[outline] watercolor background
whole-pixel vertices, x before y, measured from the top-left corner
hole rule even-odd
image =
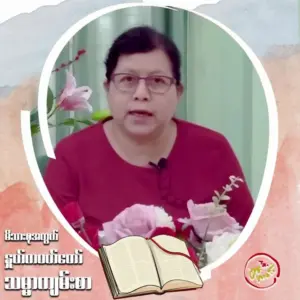
[[[215,299],[230,300],[249,300],[253,298],[279,300],[283,299],[296,300],[300,298],[300,273],[296,267],[300,267],[300,218],[300,150],[300,103],[299,99],[300,87],[299,83],[300,73],[299,17],[297,0],[273,1],[237,0],[224,0],[213,6],[200,6],[197,10],[217,19],[239,34],[252,48],[260,58],[271,80],[277,101],[279,120],[279,149],[275,173],[270,193],[265,208],[255,229],[247,242],[236,255],[212,273],[212,279],[207,282],[202,290],[163,295],[160,299],[181,300]],[[29,14],[20,15],[0,24],[1,53],[0,58],[0,190],[0,229],[1,235],[7,227],[20,232],[50,231],[56,228],[60,229],[60,241],[50,247],[71,254],[75,248],[82,248],[62,227],[44,204],[42,197],[38,192],[27,163],[21,139],[20,110],[29,110],[36,105],[32,101],[37,91],[37,86],[35,80],[22,84],[26,80],[40,73],[44,62],[53,45],[63,32],[75,22],[89,13],[108,5],[108,1],[86,0],[68,0],[56,6],[43,7]],[[246,284],[243,275],[245,263],[255,252],[267,252],[279,261],[281,268],[281,275],[277,284],[270,290],[262,291],[251,288]],[[112,299],[105,280],[98,258],[85,251],[85,262],[83,267],[67,267],[74,276],[93,276],[93,290],[89,292],[62,292],[60,299],[99,299],[103,300]],[[12,276],[57,276],[58,267],[32,267],[16,268]],[[0,253],[1,260],[5,253],[12,253],[21,246],[31,252],[42,253],[49,249],[38,244],[28,248],[23,244],[4,244],[1,238]],[[11,300],[22,298],[19,292],[3,292],[3,277],[10,273],[0,270],[0,299]],[[51,299],[46,292],[34,292],[31,299]],[[143,296],[145,300],[156,299],[157,295]],[[37,21],[41,22],[39,26],[34,25]]]

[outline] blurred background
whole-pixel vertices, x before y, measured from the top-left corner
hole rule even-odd
[[[94,110],[107,108],[106,96],[102,84],[105,78],[104,62],[108,49],[113,41],[118,35],[132,26],[143,25],[150,25],[171,37],[177,45],[182,55],[182,78],[185,88],[185,92],[177,113],[177,117],[208,127],[224,134],[230,142],[241,164],[254,199],[256,198],[259,191],[266,163],[269,136],[267,103],[260,80],[251,62],[237,43],[226,33],[213,23],[192,13],[180,10],[176,11],[171,9],[154,7],[132,7],[113,12],[100,17],[86,26],[73,37],[62,51],[54,67],[73,59],[79,49],[86,49],[86,54],[69,67],[76,78],[78,86],[88,85],[93,91],[90,101]],[[59,94],[65,84],[67,74],[64,71],[52,74],[50,86],[55,94]],[[53,147],[59,140],[72,133],[73,128],[66,126],[51,129]],[[40,135],[33,137],[36,156],[41,158],[44,154],[44,150]],[[61,112],[55,115],[56,123],[73,116],[74,112]],[[75,117],[86,118],[87,112],[78,112]],[[42,172],[45,164],[44,160],[40,165]]]

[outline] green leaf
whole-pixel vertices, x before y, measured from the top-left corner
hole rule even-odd
[[[36,134],[40,131],[40,128],[38,124],[31,124],[31,132],[32,136]]]
[[[73,118],[70,118],[66,119],[61,123],[59,123],[65,125],[70,126],[74,126],[76,122],[77,121]]]
[[[71,126],[75,126],[77,124],[79,127],[80,125],[78,123],[84,124],[89,126],[94,124],[94,122],[89,120],[85,119],[80,120],[72,118],[68,118],[66,119],[62,122],[56,125],[58,126],[62,125]],[[55,126],[54,124],[53,126]]]
[[[75,120],[74,126],[72,132],[73,133],[78,131],[82,129],[79,123]]]
[[[53,109],[55,104],[54,97],[52,90],[49,88],[48,87],[47,102],[47,114]],[[31,123],[38,123],[38,108],[35,108],[35,109],[31,111],[30,116]]]
[[[33,110],[32,110],[30,114],[30,119],[31,123],[37,123],[38,121],[38,110],[37,108]]]
[[[54,95],[51,89],[48,86],[47,101],[47,114],[52,110],[55,104],[54,97]]]
[[[105,109],[101,110],[99,110],[92,113],[91,115],[91,119],[95,121],[101,121],[110,116],[111,115],[109,110]]]
[[[95,123],[91,121],[86,119],[87,120],[76,120],[77,122],[82,123],[89,126],[95,124]]]
[[[48,156],[44,155],[42,156],[37,156],[37,158],[36,158],[41,174],[44,175],[44,172],[48,163],[49,159]]]

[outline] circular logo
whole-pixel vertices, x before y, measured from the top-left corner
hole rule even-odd
[[[277,278],[279,278],[280,274],[280,267],[278,261],[268,254],[264,253],[257,253],[249,258],[246,264],[244,274],[245,279],[249,285],[258,289],[266,289],[271,287],[277,282]]]

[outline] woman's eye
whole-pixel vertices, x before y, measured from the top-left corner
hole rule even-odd
[[[127,76],[123,78],[123,81],[132,82],[133,81],[133,77],[131,76]]]
[[[154,82],[154,83],[158,83],[159,84],[164,83],[164,80],[162,78],[157,77],[153,78]]]

